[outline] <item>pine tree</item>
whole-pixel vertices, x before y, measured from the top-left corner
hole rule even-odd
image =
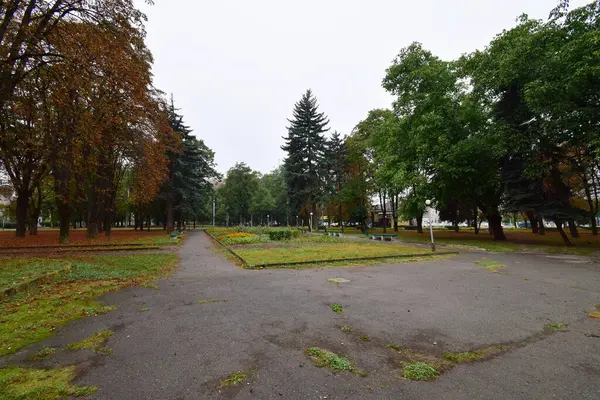
[[[328,203],[337,205],[337,218],[343,231],[342,197],[342,190],[346,182],[347,156],[347,152],[344,139],[336,130],[332,135],[330,139],[326,141],[325,156],[324,164],[326,165],[325,184],[327,199]]]
[[[317,101],[309,89],[298,102],[294,105],[293,118],[289,120],[288,135],[282,148],[288,155],[284,162],[290,209],[297,214],[303,211],[307,214],[305,206],[309,206],[309,212],[313,213],[312,227],[317,227],[317,202],[323,198],[323,176],[325,144],[323,133],[328,131],[329,120],[324,114],[319,112]]]

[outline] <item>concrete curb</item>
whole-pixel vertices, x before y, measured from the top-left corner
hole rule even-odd
[[[40,284],[55,281],[62,273],[71,271],[71,264],[66,264],[57,270],[53,271],[47,273],[33,278],[27,281],[21,282],[17,284],[7,288],[0,289],[0,300],[11,297],[19,293],[29,291],[35,291]]]

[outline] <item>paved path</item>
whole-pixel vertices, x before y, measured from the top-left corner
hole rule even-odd
[[[44,345],[66,345],[106,328],[116,331],[107,344],[115,350],[111,356],[93,355],[88,352],[58,353],[46,366],[79,364],[78,385],[98,385],[101,389],[91,399],[221,399],[600,399],[600,338],[586,337],[586,333],[600,334],[600,321],[585,317],[600,302],[600,266],[580,258],[560,258],[518,254],[462,254],[443,261],[346,268],[325,268],[298,270],[241,270],[213,251],[213,244],[203,232],[190,233],[180,250],[181,266],[172,277],[159,282],[160,290],[133,288],[104,296],[102,301],[119,306],[118,310],[102,316],[76,321],[58,332],[57,336],[18,355],[24,359]],[[385,345],[391,343],[438,354],[444,351],[464,351],[486,345],[511,342],[514,349],[491,360],[456,367],[433,382],[413,382],[397,378],[402,374],[396,357]],[[363,378],[349,373],[336,374],[314,367],[303,354],[305,347],[318,346],[346,355],[370,375]],[[248,383],[218,392],[219,381],[235,371],[247,371]],[[485,257],[504,263],[499,275],[473,263]],[[540,336],[546,323],[566,323],[569,331]],[[345,312],[340,316],[329,309],[331,303],[343,304]],[[327,278],[342,277],[351,282],[334,285]],[[200,305],[199,300],[228,300]],[[341,331],[343,324],[354,330],[349,334]],[[369,335],[370,342],[359,341],[360,335]],[[138,312],[142,307],[151,308],[149,312]]]

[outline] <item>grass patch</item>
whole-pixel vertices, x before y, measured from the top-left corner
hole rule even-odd
[[[305,354],[314,362],[317,367],[324,367],[329,369],[333,371],[353,371],[353,367],[348,359],[331,352],[316,347],[312,347],[305,350]]]
[[[232,387],[236,386],[244,382],[247,378],[247,374],[241,371],[238,371],[233,373],[225,379],[221,380],[220,383],[221,384],[217,387],[217,391],[225,388]]]
[[[154,290],[158,290],[160,289],[158,285],[154,282],[144,282],[140,284],[140,287],[154,289]]]
[[[141,308],[137,311],[140,312],[147,312],[151,310],[151,308],[143,307],[145,308]]]
[[[488,261],[481,261],[475,262],[476,264],[484,267],[489,271],[496,273],[499,273],[498,269],[504,267],[504,265],[496,261],[490,260]]]
[[[341,327],[341,330],[346,333],[348,333],[352,332],[352,329],[347,325],[345,325]]]
[[[47,358],[55,354],[56,352],[56,348],[52,347],[45,347],[40,350],[33,356],[29,359],[34,360],[39,360]]]
[[[331,304],[330,307],[335,313],[342,314],[343,312],[343,306],[342,306],[339,304]]]
[[[93,393],[98,389],[95,387],[80,387],[72,385],[71,382],[76,376],[75,366],[69,367],[49,370],[14,367],[8,367],[0,369],[0,395],[2,400],[51,400],[60,399],[68,397],[78,397],[88,395]]]
[[[0,265],[0,289],[11,287],[19,283],[27,281],[47,273],[60,270],[65,263],[59,260],[52,260],[37,258],[9,258],[2,261]]]
[[[338,285],[341,283],[346,283],[350,282],[350,281],[344,278],[331,278],[327,280],[329,281],[328,282]]]
[[[481,350],[470,352],[455,353],[449,352],[442,353],[442,357],[448,360],[458,364],[465,363],[480,361],[486,358],[491,352],[491,350]]]
[[[64,273],[51,284],[40,286],[36,294],[21,293],[0,302],[0,356],[11,354],[31,344],[42,340],[52,335],[56,328],[77,319],[104,313],[116,309],[93,300],[98,296],[128,286],[137,285],[159,277],[173,268],[177,261],[177,256],[172,254],[137,254],[133,255],[96,255],[72,257],[57,260],[49,259],[45,261],[51,264],[59,261],[62,266],[66,261],[72,265],[70,271]],[[0,261],[1,269],[10,268],[14,259]],[[30,261],[36,265],[40,265],[36,259],[22,258],[18,262],[25,263]]]
[[[560,323],[547,323],[546,326],[551,329],[555,329],[557,330],[564,329],[565,327],[565,325]]]
[[[226,302],[229,300],[225,299],[221,300],[217,299],[211,299],[209,300],[201,300],[197,303],[202,304],[214,303],[221,302]]]
[[[585,335],[586,337],[595,338],[600,338],[600,334],[590,333],[586,333]]]
[[[587,314],[589,318],[596,319],[600,319],[600,311],[592,311],[594,312],[590,312]]]
[[[105,354],[109,354],[113,353],[111,348],[101,346],[114,334],[111,330],[104,330],[97,333],[90,337],[75,343],[67,345],[67,349],[74,351],[78,350],[87,349],[92,350],[98,353]]]
[[[419,381],[426,381],[435,379],[439,376],[439,372],[434,368],[430,365],[424,362],[408,362],[403,364],[403,377],[407,379]]]
[[[369,342],[367,341],[371,341],[370,340],[369,336],[365,335],[363,335],[359,337],[359,340]]]
[[[600,304],[596,305],[595,306],[596,310],[600,311]]]
[[[250,248],[236,248],[236,252],[250,264],[254,265],[267,264],[282,264],[298,262],[304,262],[316,260],[321,261],[357,258],[406,256],[417,254],[428,254],[429,250],[392,244],[342,241],[326,237],[321,237],[327,241],[321,244],[310,241],[304,242],[304,237],[280,244],[276,247]]]

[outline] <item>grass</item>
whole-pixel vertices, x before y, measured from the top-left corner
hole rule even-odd
[[[65,263],[59,260],[51,260],[36,258],[11,258],[4,260],[0,266],[0,289],[10,287],[14,285],[54,271],[60,270]]]
[[[71,382],[76,376],[75,366],[69,367],[48,370],[16,367],[8,367],[0,369],[0,395],[2,400],[51,400],[60,399],[68,397],[78,397],[88,395],[93,393],[98,389],[95,387],[80,387],[72,385]]]
[[[90,337],[69,345],[68,344],[67,349],[73,351],[85,349],[92,350],[98,353],[105,354],[109,354],[113,353],[111,348],[101,346],[114,334],[111,330],[104,330],[97,333]]]
[[[592,311],[594,312],[590,312],[587,314],[589,318],[596,319],[600,319],[600,311]]]
[[[449,352],[442,353],[442,357],[457,364],[473,362],[484,360],[487,356],[491,354],[492,349],[485,349],[469,352],[455,353]]]
[[[331,304],[330,307],[335,313],[342,314],[343,312],[343,306],[342,306],[338,304]]]
[[[217,387],[217,391],[225,388],[232,387],[236,386],[244,382],[247,378],[247,374],[241,371],[238,371],[233,373],[225,379],[220,381],[220,385]]]
[[[555,329],[557,330],[564,329],[565,327],[565,325],[561,323],[550,323],[546,324],[546,326],[551,329]]]
[[[363,335],[359,337],[359,340],[369,342],[367,341],[371,341],[370,340],[369,336],[365,335]]]
[[[56,348],[52,347],[45,347],[41,349],[34,355],[29,359],[34,360],[39,360],[47,358],[55,354],[56,352]]]
[[[434,368],[430,365],[424,362],[408,362],[404,364],[403,373],[403,377],[407,379],[421,381],[426,381],[430,380],[435,379],[439,376],[439,372]]]
[[[334,260],[354,258],[384,257],[403,256],[430,253],[426,249],[390,244],[345,241],[341,242],[332,239],[324,243],[298,242],[293,241],[278,247],[250,248],[237,248],[236,252],[250,264],[284,264],[297,262]],[[328,236],[323,238],[330,239]]]
[[[352,328],[351,328],[347,325],[345,325],[341,327],[341,329],[343,332],[348,333],[352,332]]]
[[[141,308],[137,311],[140,312],[147,312],[151,310],[151,308],[143,307],[145,308]]]
[[[480,261],[476,262],[476,264],[484,267],[489,271],[496,273],[499,273],[498,269],[504,267],[504,265],[496,261],[490,260],[486,260],[484,261]]]
[[[305,350],[305,354],[314,362],[317,367],[324,367],[329,369],[333,371],[354,371],[351,362],[347,358],[317,347],[312,347]]]
[[[62,265],[65,261],[71,264],[71,270],[63,274],[51,284],[40,286],[35,294],[21,293],[0,302],[0,356],[11,354],[29,345],[40,341],[52,335],[56,328],[74,320],[115,310],[114,307],[104,305],[94,300],[98,296],[128,286],[137,285],[159,277],[173,268],[177,261],[177,256],[170,254],[134,254],[136,255],[102,256],[80,256],[60,259]],[[23,264],[29,261],[43,269],[45,264],[36,259],[23,258],[18,261]],[[0,263],[0,270],[8,268],[14,263],[14,259],[3,259]],[[47,259],[47,263],[51,265],[60,260]]]
[[[226,302],[229,300],[225,299],[221,300],[217,299],[212,299],[210,300],[201,300],[197,303],[202,304],[204,304],[220,302]]]

